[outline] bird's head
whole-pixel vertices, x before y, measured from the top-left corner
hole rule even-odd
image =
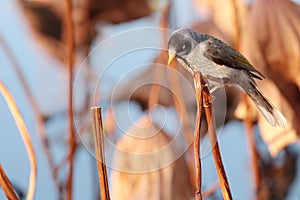
[[[170,65],[174,58],[185,59],[190,52],[191,52],[195,45],[194,33],[192,30],[185,28],[184,29],[180,29],[176,31],[173,33],[172,34],[168,42],[168,50],[169,56],[168,65]]]

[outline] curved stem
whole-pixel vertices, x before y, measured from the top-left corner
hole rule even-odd
[[[36,158],[29,132],[17,106],[15,101],[13,97],[3,83],[0,80],[0,91],[5,99],[7,104],[14,119],[18,129],[22,138],[28,155],[31,168],[30,173],[29,183],[27,195],[26,200],[33,200],[34,198],[36,183],[37,171],[37,167]]]

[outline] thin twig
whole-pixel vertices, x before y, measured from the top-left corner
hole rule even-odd
[[[17,126],[24,143],[29,159],[30,165],[31,166],[29,182],[28,190],[26,199],[28,200],[32,200],[34,197],[36,184],[37,166],[36,162],[36,158],[31,140],[30,135],[27,128],[25,123],[19,111],[15,102],[15,101],[10,93],[3,83],[0,80],[0,91],[5,99],[8,106]]]
[[[73,166],[74,158],[76,147],[75,135],[74,126],[73,105],[73,67],[74,45],[74,39],[73,35],[74,33],[73,29],[72,10],[72,5],[71,0],[66,0],[66,13],[65,17],[66,25],[66,35],[68,55],[68,61],[67,61],[69,72],[69,87],[68,108],[69,132],[69,151],[68,155],[69,163],[69,172],[67,180],[66,190],[67,190],[66,194],[67,200],[72,200],[72,196],[73,174]]]
[[[253,127],[253,123],[249,115],[247,114],[244,120],[243,119],[246,130],[248,140],[252,158],[251,163],[252,171],[255,182],[254,181],[255,187],[255,194],[257,194],[260,183],[259,167],[259,163],[258,154],[256,147],[255,142]],[[249,113],[250,109],[249,101],[246,95],[247,94],[241,94],[242,96],[242,98],[246,105],[246,113]]]
[[[206,83],[204,79],[202,77],[201,82],[201,84],[203,88],[203,104],[205,111],[207,121],[208,125],[208,129],[210,141],[211,144],[213,157],[217,172],[220,183],[220,185],[224,199],[228,200],[232,199],[232,197],[230,189],[225,170],[223,165],[221,156],[218,142],[217,137],[215,119],[212,107],[212,99],[208,88]]]
[[[248,139],[251,153],[252,160],[251,161],[252,167],[252,171],[255,182],[255,190],[257,193],[260,182],[259,170],[258,161],[258,154],[256,149],[254,136],[253,127],[253,123],[248,113],[250,113],[250,108],[249,101],[246,94],[241,94],[242,100],[245,103],[246,107],[246,115],[244,119],[243,120],[245,126]],[[237,3],[237,0],[232,0],[233,11],[235,20],[236,37],[235,44],[235,49],[240,50],[241,30],[241,24],[239,15],[239,11]]]
[[[155,83],[159,83],[162,80],[163,76],[163,74],[159,68],[155,67],[154,70],[154,83],[151,84],[150,92],[148,102],[148,111],[153,105],[157,104],[159,98],[160,88],[161,90],[161,85]]]
[[[193,133],[191,121],[189,117],[184,96],[182,91],[182,87],[180,86],[180,82],[179,78],[178,73],[174,71],[174,72],[169,70],[168,73],[169,81],[171,86],[174,91],[176,91],[176,94],[172,93],[173,100],[175,108],[177,112],[179,120],[180,119],[182,119],[182,128],[186,142],[189,146],[187,150],[186,154],[189,176],[189,180],[191,184],[192,187],[196,188],[195,183],[194,159],[194,154],[192,145],[189,145],[192,140],[192,131]],[[169,25],[169,20],[172,9],[172,2],[170,2],[165,11],[161,21],[160,23],[160,27],[164,29],[163,33],[164,49],[167,49],[167,29]]]
[[[168,74],[169,80],[171,87],[175,92],[176,90],[176,94],[172,93],[175,109],[176,109],[178,116],[179,120],[181,117],[182,121],[182,128],[185,139],[187,145],[189,145],[191,140],[193,140],[192,135],[193,132],[191,122],[188,113],[184,96],[182,91],[182,87],[180,86],[180,82],[179,78],[178,73],[172,70],[170,71],[169,69]],[[191,184],[194,188],[195,189],[196,188],[195,183],[194,159],[194,156],[193,145],[190,145],[187,150],[187,163],[189,171],[189,179]]]
[[[171,86],[176,92],[176,94],[172,93],[173,100],[175,108],[180,119],[182,115],[182,126],[186,142],[188,145],[192,139],[192,128],[187,110],[186,105],[183,94],[182,89],[180,86],[180,82],[178,78],[177,73],[172,73],[169,71],[167,72]],[[160,21],[160,27],[162,31],[163,45],[164,43],[163,49],[166,49],[167,39],[167,31],[169,18],[171,10],[171,2],[163,12],[162,17]],[[191,144],[187,151],[187,161],[189,172],[189,179],[191,184],[195,189],[195,176],[193,158],[193,149]],[[159,84],[152,84],[149,97],[148,104],[148,109],[153,105],[158,102],[159,95],[161,87]],[[163,77],[163,73],[157,67],[155,69],[154,81],[159,82]],[[166,52],[162,52],[166,59],[167,57]]]
[[[235,44],[235,48],[238,50],[240,46],[241,29],[241,26],[239,12],[237,2],[236,0],[231,0],[232,8],[233,6],[234,21],[236,32]]]
[[[148,108],[149,110],[151,106],[155,105],[158,101],[161,88],[161,85],[155,83],[159,83],[162,80],[163,76],[163,74],[160,69],[161,68],[155,67],[154,70],[154,82],[151,86],[148,102]],[[167,30],[169,18],[170,10],[170,5],[168,5],[164,10],[162,14],[162,18],[160,20],[160,24],[161,32],[163,40],[163,45],[164,43],[163,49],[166,49],[167,39]]]
[[[17,200],[19,199],[10,181],[6,175],[4,170],[3,169],[1,163],[0,165],[0,185],[4,192],[6,196],[9,200]]]
[[[194,84],[196,97],[197,103],[197,109],[196,122],[194,134],[194,158],[196,173],[196,177],[195,188],[196,186],[195,194],[195,198],[196,200],[200,200],[202,199],[201,190],[202,178],[201,167],[200,148],[200,133],[202,117],[202,112],[203,104],[202,95],[201,78],[201,74],[197,71],[194,75]]]
[[[104,145],[103,130],[101,112],[101,108],[99,107],[92,107],[91,109],[92,121],[94,140],[95,150],[96,154],[98,173],[98,175],[100,187],[101,200],[110,200],[110,198],[108,184],[107,174],[105,162],[105,152]]]
[[[13,68],[21,84],[20,84],[29,103],[33,112],[33,114],[36,130],[38,136],[41,141],[43,149],[45,155],[50,168],[52,172],[52,176],[53,180],[55,183],[58,190],[60,191],[61,185],[61,184],[57,178],[54,173],[54,170],[55,166],[53,157],[50,151],[50,148],[46,132],[46,129],[42,114],[40,110],[37,102],[34,98],[27,81],[22,72],[21,67],[19,63],[13,54],[11,50],[6,42],[3,37],[1,33],[0,34],[0,44],[6,54],[7,58],[10,60],[12,68]]]

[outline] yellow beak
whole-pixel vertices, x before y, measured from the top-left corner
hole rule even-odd
[[[169,55],[168,64],[169,66],[175,57],[175,55],[174,54],[170,54],[169,52]]]

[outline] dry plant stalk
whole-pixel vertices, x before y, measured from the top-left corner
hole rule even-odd
[[[76,148],[75,133],[74,128],[73,107],[73,66],[74,44],[74,32],[73,28],[72,11],[72,4],[71,0],[66,0],[66,30],[67,34],[66,34],[68,57],[67,63],[69,71],[69,89],[68,106],[69,138],[69,151],[68,155],[69,167],[69,173],[67,178],[66,191],[67,189],[66,195],[66,199],[68,200],[72,200],[72,196],[73,174],[73,168],[74,156]]]
[[[149,110],[151,106],[157,104],[161,87],[161,86],[155,83],[158,82],[158,83],[162,80],[163,76],[163,72],[162,74],[158,69],[159,68],[155,68],[154,82],[151,87],[148,102],[148,108]],[[168,26],[168,21],[170,13],[170,5],[168,5],[163,12],[163,13],[162,17],[160,21],[160,25],[163,41],[164,41],[163,44],[166,44],[167,38],[166,30]],[[166,49],[166,46],[164,46],[164,49]]]
[[[194,83],[196,98],[197,102],[197,106],[196,123],[194,133],[194,158],[196,173],[196,177],[195,188],[196,186],[195,194],[195,198],[196,200],[200,200],[202,199],[201,190],[202,178],[201,167],[200,148],[200,133],[202,117],[203,100],[202,99],[201,74],[200,72],[196,72],[194,75]]]
[[[193,133],[191,122],[189,118],[188,111],[186,105],[185,99],[183,93],[178,74],[176,73],[179,73],[174,71],[170,71],[168,72],[168,76],[170,83],[171,87],[176,91],[176,95],[172,92],[172,96],[174,103],[175,108],[177,112],[179,120],[182,115],[182,124],[184,137],[186,141],[187,145],[188,144],[193,140],[192,135],[192,131]],[[190,145],[187,150],[187,166],[188,164],[190,182],[194,189],[196,188],[195,183],[194,159],[194,153],[192,145]]]
[[[250,108],[249,101],[249,100],[246,94],[242,93],[241,95],[242,99],[246,106],[246,115],[244,119],[243,120],[246,130],[251,153],[252,161],[251,159],[252,167],[252,171],[255,181],[255,189],[257,192],[260,183],[259,170],[257,157],[257,153],[255,145],[254,135],[253,128],[253,123],[250,116],[249,115],[250,112],[248,112]],[[241,23],[239,19],[239,12],[236,0],[232,0],[233,11],[235,16],[235,26],[236,32],[235,49],[240,50],[241,27]]]
[[[34,120],[37,132],[37,134],[41,141],[45,155],[52,173],[52,177],[55,183],[58,190],[60,190],[61,184],[57,178],[57,177],[54,172],[55,168],[54,160],[52,154],[51,155],[48,139],[46,133],[46,129],[42,114],[40,110],[37,102],[34,98],[29,86],[22,72],[20,64],[18,62],[9,46],[3,37],[1,33],[0,34],[0,44],[6,54],[7,58],[10,60],[12,68],[13,68],[21,84],[20,84],[30,105],[33,112]]]
[[[192,139],[191,135],[192,133],[192,127],[189,118],[184,97],[183,96],[182,88],[180,86],[180,82],[176,73],[167,72],[169,79],[171,87],[177,92],[176,95],[172,93],[173,102],[178,115],[178,119],[182,114],[182,126],[184,131],[184,135],[187,145]],[[163,73],[157,68],[155,67],[154,84],[152,84],[148,101],[148,109],[153,105],[154,105],[158,102],[161,86],[161,85],[155,83],[161,81],[163,77]],[[163,41],[164,47],[162,48],[167,49],[167,46],[166,46],[168,38],[167,37],[168,23],[172,5],[170,4],[164,9],[162,17],[160,21],[160,25]],[[187,152],[187,163],[189,170],[189,176],[191,185],[195,188],[195,177],[193,159],[193,150],[190,145]],[[161,53],[164,54],[167,60],[167,53],[164,51]]]
[[[150,91],[150,93],[148,101],[148,111],[153,105],[157,104],[158,100],[161,87],[159,84],[156,84],[157,81],[158,83],[162,80],[163,76],[162,77],[163,73],[162,73],[156,68],[155,67],[154,83],[152,83]]]
[[[230,189],[225,170],[223,164],[221,156],[218,142],[217,137],[215,119],[212,107],[212,100],[207,84],[204,79],[201,79],[201,84],[203,88],[203,104],[205,111],[207,121],[208,125],[208,129],[210,142],[211,143],[212,153],[217,172],[220,183],[220,185],[224,199],[227,200],[231,200],[232,198],[231,192]]]
[[[241,24],[239,18],[239,13],[238,13],[239,11],[237,3],[237,0],[231,0],[232,8],[233,6],[234,18],[234,24],[236,32],[236,37],[234,46],[238,48],[235,49],[239,50],[240,44],[241,27]]]
[[[1,163],[0,166],[0,185],[4,192],[6,196],[9,200],[17,200],[19,199],[16,193],[15,192],[13,187],[10,181],[6,175],[4,170],[3,169]]]
[[[94,140],[97,166],[98,170],[98,174],[100,189],[101,199],[104,200],[110,200],[109,190],[108,185],[108,181],[106,168],[105,161],[105,154],[104,145],[103,130],[101,112],[101,108],[99,107],[92,107],[91,109],[92,121]]]
[[[30,173],[29,183],[26,200],[30,200],[34,199],[34,198],[36,183],[37,167],[36,158],[31,140],[30,135],[27,128],[25,123],[19,111],[15,102],[15,101],[10,93],[3,83],[0,80],[0,91],[5,99],[7,104],[14,119],[23,141],[28,155],[31,168]]]
[[[260,181],[259,166],[258,153],[256,149],[254,134],[253,129],[253,123],[249,115],[247,114],[245,119],[243,119],[247,134],[247,136],[251,153],[251,157],[252,157],[251,163],[252,171],[255,182],[255,194],[257,194],[258,189],[260,185],[261,179]],[[250,104],[248,97],[247,98],[246,94],[242,94],[243,101],[245,102],[246,106],[246,113],[249,113],[250,107],[249,102]]]

